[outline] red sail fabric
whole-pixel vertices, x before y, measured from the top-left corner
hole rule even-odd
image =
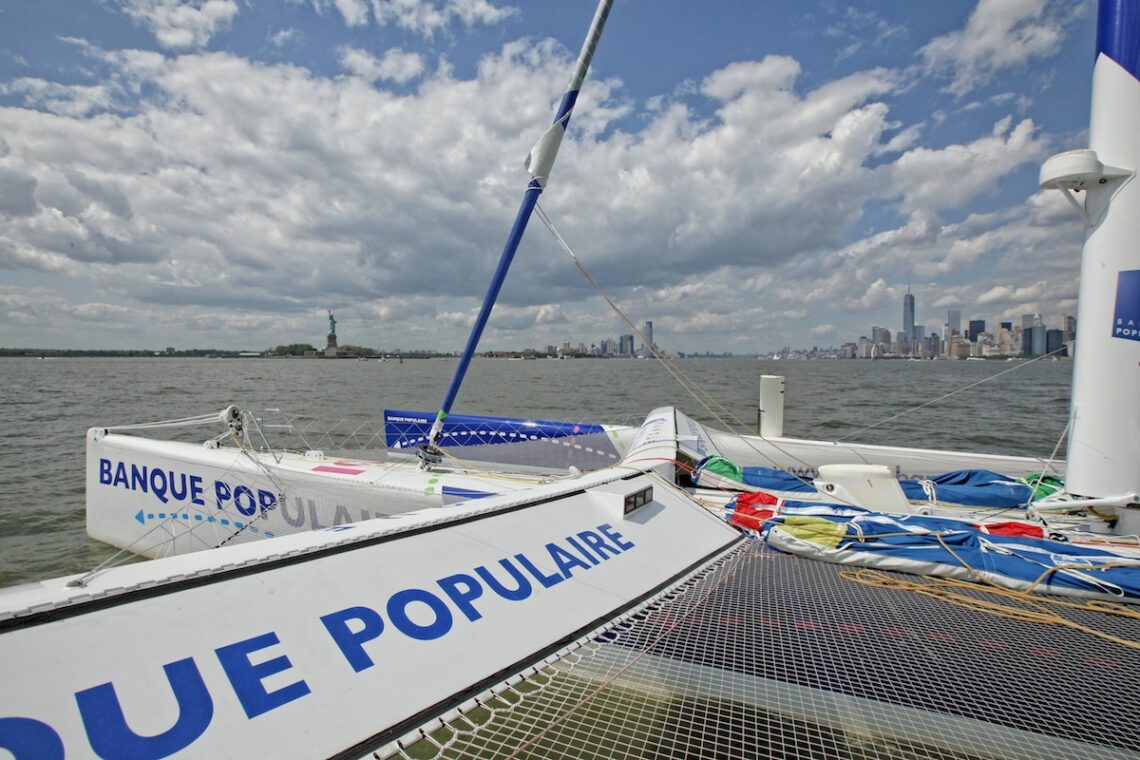
[[[774,516],[776,510],[762,508],[766,506],[776,507],[779,503],[779,499],[773,495],[762,492],[752,492],[739,495],[736,500],[736,506],[730,522],[742,527],[755,530],[762,530],[764,522]]]
[[[1044,532],[1041,526],[1023,522],[1012,521],[978,524],[973,526],[986,533],[1015,537],[1027,537],[1044,538]]]

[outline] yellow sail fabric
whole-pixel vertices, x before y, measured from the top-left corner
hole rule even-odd
[[[835,549],[839,543],[845,536],[847,527],[846,523],[837,523],[821,517],[789,515],[785,517],[780,527],[787,533],[795,537]]]

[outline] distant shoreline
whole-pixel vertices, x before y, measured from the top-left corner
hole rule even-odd
[[[271,351],[252,351],[193,349],[173,351],[96,349],[92,350],[17,348],[0,348],[0,358],[141,358],[154,359],[177,358],[228,359],[300,359],[383,360],[387,361],[444,358],[456,358],[456,353],[420,351],[381,353],[364,356],[348,353],[333,357],[326,356],[322,353],[281,354]],[[834,356],[814,357],[790,357],[780,360],[765,355],[745,354],[688,354],[676,358],[714,360],[730,359],[792,362],[838,359]],[[555,356],[525,352],[488,351],[477,355],[481,358],[512,359],[559,358]],[[1003,356],[973,357],[972,360],[999,361],[1040,359],[1039,356]],[[910,357],[888,356],[871,359],[844,359],[848,361],[907,361]],[[573,354],[565,358],[637,358],[626,356],[614,357]],[[1070,357],[1058,357],[1063,361],[1068,361]]]
[[[275,359],[323,359],[327,358],[346,359],[358,359],[357,355],[351,354],[334,357],[327,357],[323,355],[279,354],[269,351],[251,351],[195,349],[173,351],[96,349],[92,350],[20,348],[0,348],[0,358],[152,358],[156,359],[171,358],[201,358],[210,359],[231,358],[250,359],[254,358]],[[368,359],[399,359],[444,358],[453,357],[455,354],[421,351],[412,352],[387,353],[364,357]]]

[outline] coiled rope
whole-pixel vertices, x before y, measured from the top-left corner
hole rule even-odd
[[[1140,650],[1140,642],[1111,634],[1063,616],[1054,607],[1108,614],[1140,621],[1140,610],[1127,605],[1101,600],[1070,601],[1053,597],[1031,596],[1035,589],[1055,573],[1073,570],[1086,571],[1119,567],[1140,567],[1140,560],[1123,560],[1103,563],[1094,567],[1087,564],[1063,563],[1047,567],[1026,589],[1015,590],[999,585],[986,574],[969,564],[945,542],[940,532],[932,532],[940,545],[978,581],[974,582],[951,578],[927,577],[925,581],[917,581],[891,576],[881,571],[865,568],[839,571],[839,577],[868,587],[917,593],[957,607],[1003,619],[1039,624],[1060,625],[1132,649]],[[1015,603],[1005,603],[970,595],[966,591],[983,592]],[[861,536],[860,540],[893,536],[914,535],[907,532]]]

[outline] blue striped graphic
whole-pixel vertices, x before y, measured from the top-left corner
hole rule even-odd
[[[519,418],[465,415],[450,415],[445,420],[441,438],[438,445],[442,447],[508,444],[531,440],[546,440],[605,433],[605,429],[602,425],[563,421],[531,420]],[[435,417],[432,413],[420,411],[384,410],[386,446],[393,449],[413,448],[425,442]]]
[[[1097,57],[1102,53],[1118,63],[1136,79],[1140,81],[1140,0],[1100,0],[1097,27]]]

